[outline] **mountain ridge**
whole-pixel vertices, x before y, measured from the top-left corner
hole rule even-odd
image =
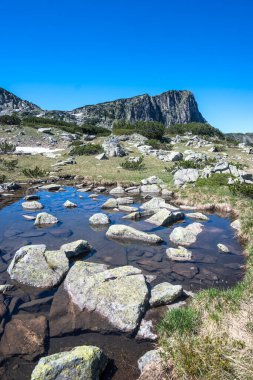
[[[143,94],[128,98],[122,98],[110,101],[103,102],[92,105],[87,105],[76,108],[70,111],[52,110],[53,111],[44,110],[35,104],[23,99],[0,87],[0,115],[16,113],[21,116],[39,116],[56,118],[79,124],[87,123],[91,123],[106,127],[111,128],[113,121],[124,119],[130,122],[141,121],[158,121],[168,126],[179,123],[184,124],[192,122],[207,122],[199,111],[198,105],[192,92],[187,90],[170,90],[154,96],[147,94]]]

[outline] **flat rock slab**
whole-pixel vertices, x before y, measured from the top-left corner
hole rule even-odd
[[[106,269],[106,265],[86,262],[76,262],[69,272],[64,282],[64,286],[74,303],[82,310],[86,310],[90,312],[95,312],[110,322],[110,324],[122,332],[133,332],[136,328],[147,306],[148,300],[148,290],[145,279],[140,270],[131,266],[120,267],[113,269]]]
[[[0,349],[3,356],[7,357],[14,356],[18,355],[23,357],[28,360],[32,360],[38,356],[43,354],[45,350],[44,346],[46,339],[48,330],[47,325],[47,321],[44,316],[34,317],[30,314],[31,315],[24,315],[12,318],[12,319],[5,327],[4,333],[2,337],[1,342]]]
[[[186,216],[187,217],[191,219],[206,221],[210,220],[209,219],[207,216],[202,213],[198,212],[194,212],[196,213],[187,213]]]
[[[64,252],[62,251],[46,251],[46,245],[29,245],[21,248],[17,251],[10,265],[7,270],[12,280],[14,280],[25,285],[43,288],[50,288],[60,283],[67,272],[69,268],[69,262]]]
[[[169,210],[165,209],[161,209],[152,216],[146,220],[146,222],[159,226],[165,226],[167,225],[183,219],[184,217],[184,213],[182,212],[173,212]]]
[[[29,210],[36,210],[43,209],[43,206],[40,202],[36,201],[27,201],[22,203],[22,208]]]
[[[139,208],[146,210],[151,210],[155,212],[158,212],[159,210],[164,208],[170,210],[174,211],[178,210],[178,208],[168,203],[166,203],[164,199],[160,197],[153,197],[152,199],[142,204],[143,205]]]
[[[55,184],[47,184],[49,185],[44,185],[39,188],[41,189],[49,191],[58,191],[61,187],[61,185]]]
[[[149,244],[157,244],[163,242],[162,238],[157,235],[153,234],[146,233],[125,225],[112,225],[108,230],[106,233],[106,236],[111,239],[116,239],[128,241],[128,240],[133,241],[138,241],[143,242]]]
[[[32,373],[31,380],[40,380],[44,379],[51,380],[61,379],[78,380],[95,380],[99,379],[105,368],[108,362],[107,358],[103,353],[101,349],[95,346],[78,346],[69,351],[58,353],[41,358],[39,362]]]

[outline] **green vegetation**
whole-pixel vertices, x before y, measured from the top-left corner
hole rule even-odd
[[[190,161],[183,161],[174,162],[174,164],[172,166],[166,167],[165,168],[166,171],[170,173],[176,170],[183,169],[202,169],[209,165],[214,165],[212,164],[216,163],[216,159],[209,158],[208,160],[198,162]]]
[[[200,178],[195,182],[196,187],[213,187],[228,186],[228,179],[231,178],[231,174],[229,173],[215,173],[210,176],[211,177],[205,178]]]
[[[0,125],[19,125],[21,124],[21,120],[18,116],[14,115],[4,115],[0,116]]]
[[[133,161],[125,160],[121,165],[123,169],[126,169],[131,171],[136,170],[140,171],[145,169],[145,164],[143,162],[144,158],[142,157],[141,156],[137,162]]]
[[[27,126],[36,127],[34,128],[45,127],[51,127],[58,128],[68,133],[72,133],[72,134],[76,133],[89,134],[99,136],[107,136],[111,134],[111,131],[105,128],[96,126],[92,124],[84,124],[80,126],[77,125],[73,123],[65,122],[65,121],[52,118],[34,117],[27,117],[23,119],[22,124]]]
[[[77,156],[84,155],[92,155],[101,153],[103,150],[102,146],[99,144],[87,144],[85,145],[77,145],[72,148],[70,152],[71,155],[79,155]]]
[[[8,153],[14,152],[16,148],[16,146],[12,144],[7,142],[8,141],[3,141],[5,142],[0,143],[0,152],[5,153],[5,154]]]
[[[185,333],[196,333],[199,327],[201,321],[199,313],[196,309],[192,307],[184,308],[173,309],[168,312],[165,317],[162,321],[159,326],[159,330],[161,334],[166,334],[168,337],[174,333],[177,333],[181,335]]]
[[[241,196],[248,197],[253,199],[253,184],[241,183],[238,181],[237,181],[230,185],[229,184],[229,188],[233,195],[237,196]]]
[[[162,141],[155,139],[150,139],[146,141],[145,144],[150,145],[153,149],[157,149],[168,150],[168,151],[172,149],[172,146],[164,141]]]
[[[46,175],[46,171],[45,171],[37,166],[36,167],[32,169],[33,168],[24,168],[22,169],[22,173],[27,177],[33,178],[37,178],[44,177]]]
[[[6,175],[0,173],[0,183],[3,183],[6,179]]]
[[[173,135],[180,135],[191,132],[193,135],[197,135],[207,137],[216,137],[220,139],[224,139],[224,135],[219,129],[215,128],[209,124],[207,123],[189,123],[187,124],[177,124],[173,125],[168,128],[168,134]]]
[[[164,125],[158,122],[149,121],[145,122],[146,121],[140,121],[133,123],[123,120],[118,120],[113,123],[113,133],[116,135],[120,135],[138,133],[148,138],[149,139],[154,139],[161,140],[164,135],[166,130]]]
[[[18,161],[17,159],[12,160],[8,160],[0,159],[0,165],[4,166],[2,167],[8,170],[13,170],[17,167]]]

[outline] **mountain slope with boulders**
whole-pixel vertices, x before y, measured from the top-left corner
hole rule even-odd
[[[184,124],[194,122],[205,122],[205,119],[199,111],[197,103],[193,94],[189,91],[179,91],[173,90],[165,92],[159,95],[153,96],[146,94],[130,98],[120,99],[114,101],[101,103],[94,105],[88,105],[69,111],[51,111],[43,110],[36,105],[20,98],[0,87],[0,115],[8,115],[16,113],[20,116],[40,116],[58,119],[79,124],[87,123],[96,124],[104,127],[111,128],[114,120],[126,120],[130,122],[143,121],[157,121],[162,123],[167,126],[175,124]]]

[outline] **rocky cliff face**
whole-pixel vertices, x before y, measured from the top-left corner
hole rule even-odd
[[[168,126],[178,123],[205,122],[205,120],[199,111],[197,103],[192,93],[188,91],[168,91],[156,96],[150,96],[146,94],[130,98],[121,99],[109,102],[102,103],[94,105],[89,105],[75,109],[72,111],[47,111],[43,110],[34,104],[19,98],[13,94],[5,90],[0,88],[0,114],[11,114],[16,111],[19,115],[25,114],[36,115],[61,119],[79,124],[92,122],[104,127],[111,128],[114,120],[124,119],[131,122],[140,121],[158,121]]]
[[[123,119],[131,122],[140,121],[159,121],[167,126],[178,123],[201,122],[205,122],[205,120],[199,111],[197,103],[192,93],[188,91],[169,91],[156,96],[150,96],[146,94],[131,98],[121,99],[110,102],[101,103],[96,105],[85,106],[69,112],[69,116],[74,118],[80,123],[88,122],[92,120],[96,121],[101,125],[108,127],[111,127],[113,120]]]
[[[37,112],[42,110],[37,106],[29,101],[23,100],[10,92],[2,88],[0,88],[0,115],[11,114],[15,112],[15,113],[19,113],[21,114],[25,112],[32,113]]]

